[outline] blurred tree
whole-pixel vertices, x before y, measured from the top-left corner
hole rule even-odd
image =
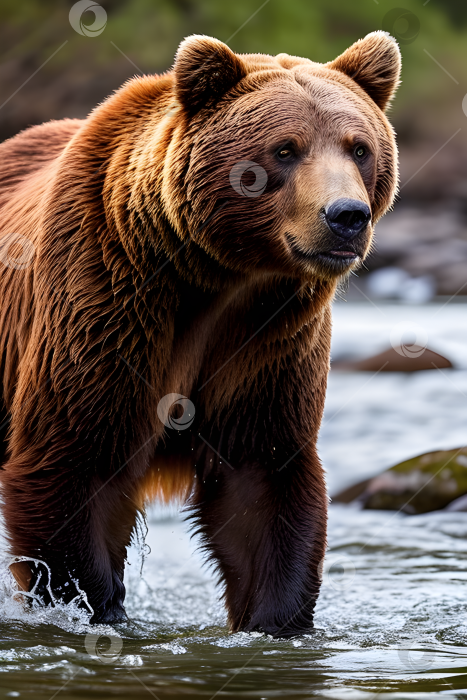
[[[467,4],[466,0],[433,0],[431,1],[449,16],[454,26],[458,28],[463,28],[467,23]]]
[[[372,30],[386,28],[400,41],[403,58],[403,82],[393,109],[393,117],[403,137],[413,140],[438,130],[453,130],[453,114],[458,119],[464,118],[460,106],[467,87],[467,65],[465,59],[467,32],[467,0],[292,0],[240,0],[230,3],[219,0],[99,0],[107,15],[107,26],[97,37],[82,36],[70,26],[68,14],[73,3],[69,0],[2,0],[0,7],[0,138],[5,138],[31,123],[66,116],[82,116],[125,80],[138,72],[160,72],[170,68],[177,46],[183,37],[195,33],[213,35],[226,42],[237,52],[291,53],[320,61],[331,60],[353,42]],[[81,15],[85,26],[93,24],[94,16],[90,8]],[[399,3],[405,8],[398,13]]]

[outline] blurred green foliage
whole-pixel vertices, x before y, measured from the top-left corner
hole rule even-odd
[[[92,106],[97,87],[91,95],[86,86],[91,81],[98,82],[100,100],[124,78],[136,73],[133,63],[145,72],[159,72],[170,68],[177,46],[183,37],[195,33],[212,35],[226,42],[237,52],[288,53],[307,57],[320,62],[331,60],[357,39],[376,29],[386,28],[388,12],[402,6],[401,17],[392,23],[392,34],[402,39],[403,82],[393,113],[401,131],[410,137],[415,122],[418,130],[431,129],[436,124],[453,122],[453,109],[461,114],[462,98],[467,91],[467,0],[265,0],[236,0],[230,3],[223,0],[102,0],[108,20],[105,30],[97,37],[82,36],[73,30],[68,21],[68,13],[73,3],[60,0],[2,0],[0,11],[1,82],[9,66],[23,75],[25,80],[66,40],[66,44],[42,70],[45,75],[65,74],[68,87],[76,84],[73,105],[79,103],[80,89],[84,111]],[[92,24],[94,16],[89,10],[81,17],[85,24]]]
[[[454,26],[465,26],[467,23],[467,3],[463,0],[432,0],[433,4],[439,7],[448,14],[453,23]]]

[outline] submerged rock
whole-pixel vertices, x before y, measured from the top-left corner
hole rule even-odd
[[[428,370],[453,368],[451,361],[430,349],[415,345],[392,347],[376,355],[359,360],[339,361],[332,363],[332,369],[345,371],[396,372],[408,372]]]
[[[426,453],[398,464],[373,478],[365,480],[337,494],[332,500],[341,503],[359,503],[363,509],[397,510],[409,514],[418,514],[442,509],[451,504],[450,509],[458,511],[467,510],[467,446],[459,449]]]
[[[467,512],[467,494],[460,497],[449,503],[445,510],[452,512]]]

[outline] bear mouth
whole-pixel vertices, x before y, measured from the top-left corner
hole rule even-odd
[[[331,268],[337,272],[341,272],[346,270],[356,261],[360,258],[360,254],[354,250],[349,246],[345,249],[332,249],[328,251],[305,251],[298,246],[296,242],[292,240],[290,236],[287,236],[287,241],[291,252],[294,257],[303,261],[324,264],[326,267]]]

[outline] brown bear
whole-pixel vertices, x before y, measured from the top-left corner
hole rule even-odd
[[[327,494],[316,444],[323,408],[330,355],[331,302],[339,280],[358,267],[370,249],[374,223],[391,207],[398,179],[394,133],[384,114],[399,82],[400,54],[394,39],[377,31],[359,41],[326,65],[289,55],[237,55],[219,40],[194,35],[181,42],[172,71],[162,75],[133,78],[83,120],[62,120],[30,128],[0,146],[0,328],[2,499],[14,575],[21,590],[47,605],[81,596],[96,621],[115,622],[125,618],[123,576],[126,550],[145,504],[154,498],[184,500],[223,581],[230,628],[288,636],[311,629],[326,543]]]

